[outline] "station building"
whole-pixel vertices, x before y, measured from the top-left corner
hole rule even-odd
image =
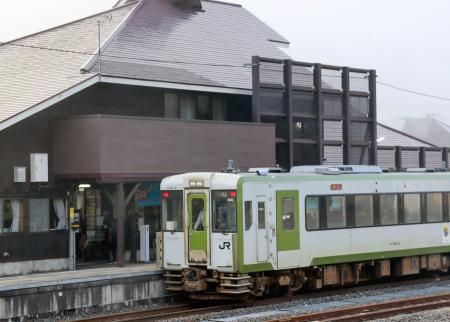
[[[241,6],[212,0],[143,0],[139,1],[120,1],[111,10],[0,45],[0,276],[69,269],[69,246],[68,208],[74,208],[81,214],[81,228],[77,240],[79,263],[110,259],[109,250],[117,233],[118,263],[137,260],[139,227],[147,224],[153,234],[160,229],[160,200],[159,183],[165,176],[192,171],[221,171],[232,158],[243,172],[251,167],[279,165],[286,168],[296,165],[321,164],[378,164],[387,169],[401,169],[411,166],[447,167],[448,151],[377,123],[376,106],[376,72],[372,70],[294,61],[285,52],[289,42]]]

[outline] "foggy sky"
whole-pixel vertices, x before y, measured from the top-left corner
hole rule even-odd
[[[237,0],[245,7],[289,40],[291,44],[288,53],[296,60],[357,67],[377,70],[379,81],[405,88],[438,96],[450,97],[450,0],[421,1],[417,0],[279,0]],[[117,1],[113,0],[0,0],[0,41],[6,41],[80,18],[110,8]],[[450,101],[442,101],[406,93],[378,85],[378,116],[380,121],[398,127],[403,117],[422,117],[428,114],[434,114],[445,120],[450,122]]]

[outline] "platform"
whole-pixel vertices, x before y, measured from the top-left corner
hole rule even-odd
[[[17,317],[33,317],[39,315],[65,311],[71,311],[81,309],[88,309],[92,307],[109,309],[113,307],[150,303],[165,296],[164,286],[162,278],[163,272],[153,264],[134,264],[120,268],[110,265],[101,268],[22,276],[0,278],[0,319],[7,319]]]

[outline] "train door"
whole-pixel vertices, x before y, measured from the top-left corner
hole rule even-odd
[[[277,242],[278,264],[278,268],[283,268],[295,266],[296,256],[291,252],[300,250],[299,212],[299,193],[295,190],[290,191],[277,191],[276,194],[277,232]]]
[[[206,264],[208,257],[208,210],[207,195],[204,193],[189,193],[187,197],[188,209],[188,222],[189,220],[188,228],[189,232],[188,237],[189,263]]]
[[[267,220],[267,196],[258,196],[256,204],[257,209],[256,213],[257,219],[256,221],[257,225],[256,229],[257,239],[256,243],[257,253],[257,262],[268,262],[268,242],[269,242],[267,230],[268,229]]]

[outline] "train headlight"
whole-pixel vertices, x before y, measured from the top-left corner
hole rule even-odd
[[[189,182],[189,186],[193,188],[198,187],[196,188],[200,188],[204,186],[204,181],[202,180],[190,180]]]

